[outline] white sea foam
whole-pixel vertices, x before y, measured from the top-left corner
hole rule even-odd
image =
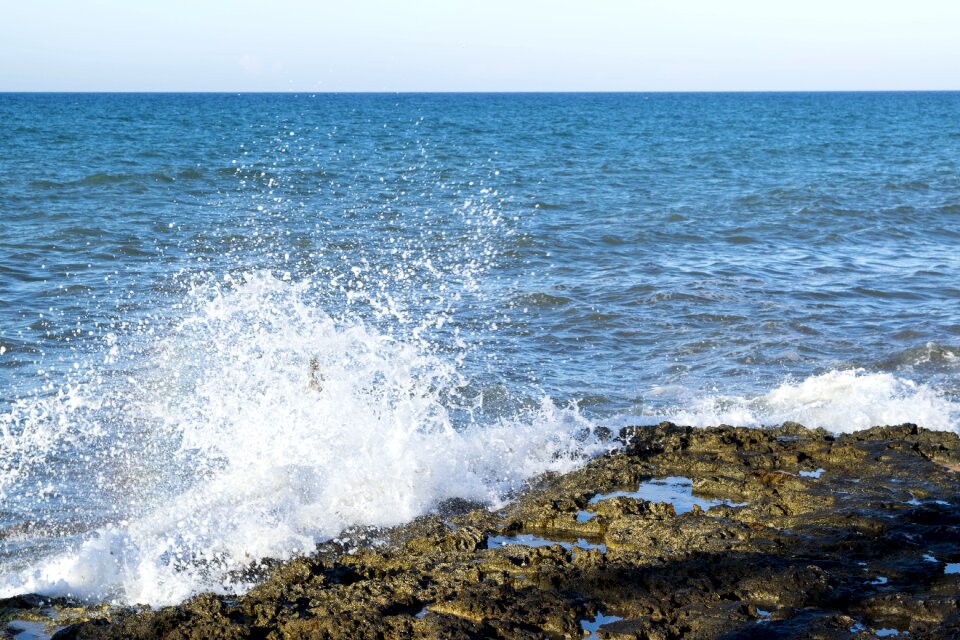
[[[545,397],[537,407],[480,424],[468,418],[475,399],[460,396],[467,383],[459,364],[462,353],[440,354],[415,330],[406,338],[379,331],[369,324],[333,318],[314,303],[309,284],[258,272],[223,283],[197,286],[170,328],[149,327],[125,337],[109,336],[100,366],[40,395],[20,400],[0,421],[0,495],[19,498],[21,507],[66,488],[79,494],[74,509],[100,505],[100,520],[90,519],[38,557],[0,567],[0,596],[32,592],[125,603],[172,604],[200,591],[240,592],[252,586],[244,570],[261,558],[284,558],[311,551],[316,543],[355,525],[388,526],[409,520],[456,496],[496,504],[533,475],[549,470],[566,471],[606,447],[590,438],[591,423],[574,408],[561,408]],[[958,430],[960,406],[930,387],[885,373],[844,369],[785,384],[758,397],[707,396],[646,417],[693,425],[736,424],[759,426],[791,421],[849,432],[875,425],[914,422],[933,429]],[[151,363],[147,370],[122,366],[127,348],[136,352],[126,361]],[[663,388],[661,397],[681,397],[682,389]]]
[[[77,388],[45,409],[43,419],[24,420],[25,408],[12,431],[30,437],[15,439],[37,464],[63,440],[90,441],[88,429],[113,430],[112,441],[134,441],[108,488],[124,505],[116,511],[124,516],[88,534],[70,547],[4,576],[0,596],[31,591],[94,600],[158,605],[177,602],[199,591],[236,592],[250,587],[240,573],[258,558],[285,558],[312,550],[316,543],[354,525],[388,526],[410,520],[448,498],[459,497],[495,504],[533,474],[571,468],[602,446],[580,437],[591,425],[573,408],[558,408],[548,399],[529,411],[488,424],[453,423],[451,411],[465,382],[454,365],[416,343],[392,338],[362,324],[338,322],[310,303],[305,286],[260,273],[222,287],[194,292],[195,308],[153,346],[155,369],[127,379],[118,400],[128,421],[105,426],[93,420],[75,421],[72,414],[96,399],[101,387]],[[16,482],[18,469],[6,468],[4,479]],[[89,491],[105,490],[91,478]]]
[[[663,413],[660,417],[682,424],[697,426],[727,424],[751,426],[772,425],[793,421],[812,427],[820,427],[836,432],[851,432],[879,425],[892,425],[910,422],[933,430],[960,431],[960,403],[949,399],[932,387],[886,373],[872,373],[861,369],[833,370],[798,382],[786,382],[770,392],[758,397],[708,395],[692,401],[680,409]]]

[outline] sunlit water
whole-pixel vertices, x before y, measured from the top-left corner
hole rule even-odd
[[[354,525],[391,525],[411,519],[453,496],[497,504],[539,472],[572,468],[609,445],[593,437],[594,426],[670,420],[692,424],[770,424],[793,420],[839,432],[904,421],[957,431],[960,406],[960,93],[931,94],[525,95],[0,95],[0,591],[67,594],[95,601],[168,603],[205,589],[231,593],[249,588],[251,562],[300,553]]]

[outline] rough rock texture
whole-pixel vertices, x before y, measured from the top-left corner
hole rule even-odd
[[[594,634],[605,639],[652,638],[864,638],[909,631],[909,638],[960,638],[960,574],[944,568],[960,561],[960,447],[957,436],[901,424],[837,437],[789,423],[777,429],[714,428],[697,429],[665,425],[622,430],[623,447],[568,475],[543,477],[500,514],[455,501],[439,512],[384,533],[386,544],[347,552],[342,544],[321,544],[316,554],[274,567],[260,587],[238,599],[201,595],[173,608],[116,614],[112,621],[94,620],[69,626],[55,634],[57,639],[318,638],[582,638],[586,621],[605,621]],[[635,490],[642,481],[669,476],[690,477],[695,496],[748,504],[698,509],[677,516],[672,505],[625,496],[589,503],[598,494]],[[503,544],[521,533],[565,544]]]

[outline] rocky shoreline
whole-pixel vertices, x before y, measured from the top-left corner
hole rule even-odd
[[[315,555],[266,568],[264,582],[242,598],[201,595],[173,608],[63,614],[67,603],[48,603],[32,595],[0,602],[9,635],[14,636],[19,620],[38,620],[52,610],[61,624],[78,619],[53,635],[58,640],[102,639],[483,638],[525,639],[598,637],[612,640],[694,638],[959,638],[960,632],[960,444],[957,435],[903,424],[836,436],[790,423],[773,429],[721,427],[697,429],[666,424],[624,429],[618,436],[623,446],[569,474],[543,477],[498,514],[459,500],[442,505],[439,513],[387,531],[375,532],[381,544],[353,546],[347,538],[319,545]]]

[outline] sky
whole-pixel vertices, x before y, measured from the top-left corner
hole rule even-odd
[[[763,91],[796,90],[960,90],[960,0],[345,0],[338,2],[315,0],[0,0],[0,91]]]

